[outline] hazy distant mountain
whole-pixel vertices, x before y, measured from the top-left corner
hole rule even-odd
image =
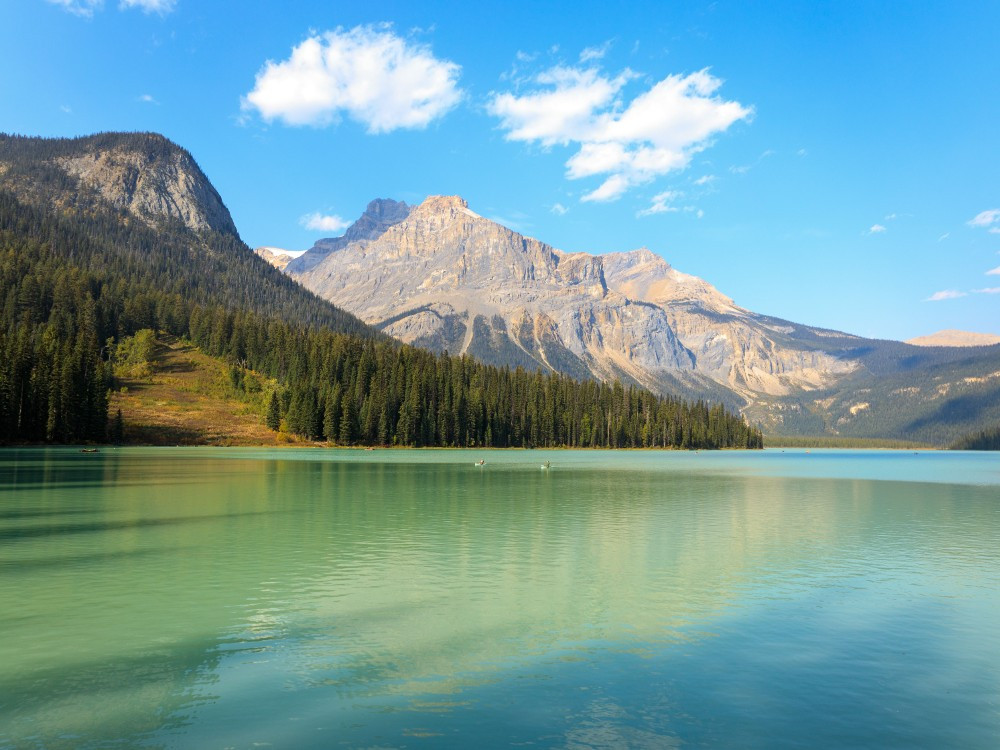
[[[946,329],[929,335],[908,339],[906,343],[917,346],[971,347],[976,346],[988,346],[1000,343],[1000,335],[970,332],[951,329]]]
[[[311,249],[291,263],[288,272],[292,274],[299,274],[309,270],[329,254],[344,247],[353,242],[363,242],[377,237],[394,224],[406,218],[411,209],[406,203],[389,200],[373,200],[361,217],[350,226],[342,237],[319,240]]]
[[[477,215],[460,197],[432,196],[416,207],[389,200],[375,200],[343,237],[323,240],[287,266],[287,272],[313,291],[399,339],[435,350],[471,354],[488,362],[556,370],[582,377],[621,377],[657,391],[724,399],[773,432],[900,437],[910,429],[900,419],[926,420],[913,430],[927,432],[941,420],[926,416],[947,400],[935,389],[923,390],[922,379],[936,366],[939,380],[958,367],[958,350],[919,349],[897,342],[875,341],[756,314],[739,306],[704,280],[677,271],[655,253],[645,249],[600,255],[564,252]],[[954,384],[989,390],[991,372],[1000,370],[1000,349],[964,350],[963,367],[985,381]],[[862,398],[879,383],[898,380],[917,390],[892,396],[893,414],[879,417],[881,407]],[[958,422],[975,424],[978,414],[965,414]]]
[[[293,259],[303,254],[303,251],[290,251],[275,247],[262,246],[254,249],[254,253],[279,270],[284,270]]]

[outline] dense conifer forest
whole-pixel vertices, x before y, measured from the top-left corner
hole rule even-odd
[[[971,450],[1000,451],[1000,426],[991,429],[981,431],[966,436],[955,442],[950,448],[954,450]]]
[[[311,295],[257,259],[236,237],[166,225],[156,231],[124,214],[91,208],[74,214],[22,203],[12,193],[0,191],[0,441],[97,442],[109,437],[107,400],[118,345],[144,328],[188,338],[206,352],[230,361],[235,384],[248,369],[276,378],[282,385],[263,418],[300,435],[343,444],[427,446],[579,446],[712,448],[761,446],[761,434],[722,407],[661,397],[617,383],[579,382],[565,376],[486,366],[470,358],[433,354],[387,340],[358,320]]]

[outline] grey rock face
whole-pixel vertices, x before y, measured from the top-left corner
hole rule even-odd
[[[350,226],[342,237],[319,240],[309,251],[290,262],[286,272],[293,275],[305,273],[313,268],[331,253],[343,248],[352,243],[362,243],[377,238],[390,227],[406,219],[413,208],[404,203],[388,199],[375,199],[369,203],[365,211],[359,219]]]
[[[702,279],[676,271],[659,256],[644,248],[626,253],[612,253],[602,256],[608,285],[632,299],[649,302],[663,309],[673,330],[696,359],[696,369],[744,396],[757,394],[784,395],[796,390],[813,390],[827,386],[838,378],[856,369],[856,363],[833,356],[813,347],[804,348],[789,335],[796,327],[778,325],[739,306]]]
[[[584,253],[566,253],[479,216],[458,196],[431,196],[415,208],[391,201],[374,201],[344,236],[322,241],[286,268],[289,273],[311,290],[404,341],[453,353],[470,353],[498,364],[549,368],[581,377],[622,378],[659,391],[678,382],[705,383],[708,379],[745,398],[757,393],[780,395],[794,389],[815,388],[855,367],[814,347],[799,347],[765,319],[739,307],[704,280],[678,272],[649,249],[595,256]]]
[[[652,386],[651,369],[692,369],[693,357],[676,339],[663,311],[651,305],[638,305],[606,287],[601,259],[584,253],[565,253],[478,216],[460,197],[433,196],[405,213],[396,208],[381,225],[364,216],[363,233],[350,230],[344,237],[321,242],[299,259],[306,262],[288,265],[288,272],[310,289],[406,341],[453,352],[477,352],[481,358],[493,351],[497,364],[519,364],[605,378],[621,377]],[[455,339],[458,330],[465,332],[460,343]]]
[[[145,221],[154,222],[164,218],[177,219],[193,230],[209,229],[236,235],[237,231],[229,212],[215,189],[188,153],[178,147],[153,149],[149,151],[122,146],[102,150],[89,148],[84,153],[57,158],[57,163],[70,175],[78,178],[81,184],[94,190],[115,207],[125,209]]]

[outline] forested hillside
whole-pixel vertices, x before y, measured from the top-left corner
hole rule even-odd
[[[1000,451],[1000,426],[991,429],[981,431],[966,436],[955,442],[951,447],[954,450],[973,450]]]
[[[261,263],[237,239],[209,232],[199,237],[185,230],[155,232],[142,224],[127,224],[110,212],[91,212],[84,220],[21,204],[11,193],[0,190],[0,357],[0,440],[98,440],[103,438],[106,418],[106,397],[115,342],[143,328],[159,328],[184,335],[194,310],[208,306],[233,311],[253,311],[310,327],[349,331],[357,335],[377,335],[357,320],[320,300],[278,274],[272,280],[252,266]]]
[[[280,398],[275,394],[268,417],[275,429],[283,417],[290,432],[343,444],[426,446],[545,447],[600,447],[761,448],[762,434],[720,406],[655,396],[647,391],[623,386],[620,382],[576,381],[566,376],[484,365],[468,356],[438,355],[409,346],[323,331],[306,331],[251,316],[232,316],[219,310],[195,313],[190,322],[190,336],[203,350],[287,384]],[[232,377],[240,383],[238,370]]]
[[[657,397],[639,389],[486,366],[468,357],[439,356],[393,342],[305,290],[254,255],[233,233],[193,229],[172,218],[152,223],[97,199],[75,200],[69,183],[43,168],[39,174],[51,183],[29,190],[30,168],[18,161],[17,181],[0,180],[0,441],[99,442],[107,438],[107,396],[119,343],[143,329],[159,330],[194,341],[203,351],[229,361],[236,382],[250,369],[275,378],[281,385],[270,405],[268,421],[302,435],[347,444],[519,446],[596,446],[761,447],[761,434],[721,407]]]

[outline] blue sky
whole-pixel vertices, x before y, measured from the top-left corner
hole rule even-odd
[[[612,3],[461,3],[219,2],[187,0],[9,0],[0,16],[0,131],[47,136],[71,136],[111,130],[157,130],[190,150],[223,196],[246,243],[304,249],[358,215],[375,196],[418,202],[429,194],[461,194],[475,211],[564,250],[599,253],[648,246],[680,270],[705,278],[744,307],[791,320],[869,336],[903,339],[945,328],[1000,333],[1000,4],[993,2]]]

